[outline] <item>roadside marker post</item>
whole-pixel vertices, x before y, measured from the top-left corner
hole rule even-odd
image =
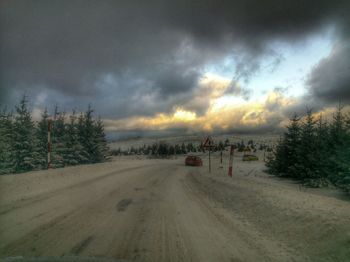
[[[209,140],[209,173],[211,173],[211,159],[210,155],[211,151],[211,144]]]
[[[52,120],[50,119],[48,119],[48,129],[47,146],[47,169],[51,168],[51,134],[52,124]]]
[[[230,150],[230,154],[229,165],[228,176],[232,177],[233,174],[232,173],[233,157],[234,153],[234,147],[235,146],[231,145]]]
[[[220,168],[223,168],[223,152],[221,149],[220,154]]]

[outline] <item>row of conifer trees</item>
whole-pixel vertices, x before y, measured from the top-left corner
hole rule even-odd
[[[121,148],[115,149],[111,151],[111,154],[116,155],[146,155],[159,156],[164,157],[170,155],[185,154],[191,152],[197,152],[202,151],[200,147],[195,145],[192,143],[184,144],[186,143],[172,145],[168,143],[164,142],[159,142],[161,143],[154,143],[151,145],[147,145],[149,146],[143,145],[138,147],[132,146],[126,149],[122,150]]]
[[[132,146],[128,148],[123,150],[120,148],[111,150],[111,155],[146,155],[164,157],[168,156],[185,154],[189,153],[206,152],[206,151],[201,145],[201,143],[191,143],[193,142],[178,144],[172,144],[164,142],[160,142],[158,143],[154,143],[151,145],[143,145],[138,147]],[[243,140],[240,142],[233,143],[234,147],[238,152],[242,152],[248,148],[254,152],[258,150],[265,150],[270,153],[273,149],[263,143],[255,144],[253,140],[249,140],[246,146]],[[213,152],[229,150],[230,141],[227,139],[224,141],[219,140],[211,150]]]
[[[39,121],[35,122],[33,121],[31,112],[28,107],[28,102],[25,95],[12,113],[2,107],[0,115],[0,174],[25,172],[31,170],[46,169],[48,165],[47,161],[48,143],[48,127],[49,115],[47,109],[43,112]],[[108,153],[108,149],[104,131],[104,126],[102,120],[93,118],[93,110],[90,105],[86,112],[78,114],[74,111],[68,115],[66,113],[58,111],[58,107],[55,108],[53,115],[50,119],[52,124],[51,133],[51,167],[60,167],[71,165],[102,162],[106,159]]]
[[[274,153],[267,163],[268,168],[270,173],[278,176],[296,179],[310,186],[317,187],[331,184],[350,192],[350,116],[343,113],[340,106],[330,122],[326,122],[322,117],[316,119],[310,110],[308,110],[306,116],[302,118],[295,116],[291,119],[286,132],[278,143]]]
[[[147,155],[164,157],[173,155],[177,155],[191,153],[202,152],[206,152],[203,148],[200,143],[194,143],[190,142],[186,144],[187,143],[176,144],[172,144],[165,142],[160,142],[158,143],[154,143],[148,146],[144,145],[138,147],[132,146],[129,148],[123,150],[120,148],[111,150],[111,155]],[[211,150],[214,152],[224,150],[229,145],[229,141],[227,138],[225,142],[221,141],[218,142],[216,147]]]

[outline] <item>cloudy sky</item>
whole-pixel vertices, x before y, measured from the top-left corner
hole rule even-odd
[[[339,101],[345,105],[350,103],[350,0],[321,0],[317,1],[297,0],[139,0],[89,1],[63,0],[59,1],[1,0],[0,5],[0,103],[12,107],[24,93],[30,98],[32,110],[37,113],[45,107],[51,108],[57,103],[62,110],[85,109],[90,102],[104,120],[108,131],[120,133],[175,132],[272,132],[278,130],[294,112],[302,114],[308,106],[316,112],[330,112]]]

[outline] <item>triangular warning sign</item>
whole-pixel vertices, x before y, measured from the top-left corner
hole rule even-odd
[[[214,146],[214,144],[212,139],[209,135],[205,140],[203,144],[202,143],[202,147],[207,148]]]

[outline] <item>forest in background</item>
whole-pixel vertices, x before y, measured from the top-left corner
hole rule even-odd
[[[48,166],[47,158],[48,146],[48,124],[50,120],[52,124],[51,135],[51,161],[50,165],[54,168],[80,164],[96,163],[105,161],[108,155],[108,149],[102,120],[93,118],[93,110],[90,105],[86,111],[78,114],[74,111],[69,115],[64,112],[59,112],[57,105],[51,118],[46,108],[38,122],[33,121],[31,112],[28,108],[28,101],[24,95],[19,104],[16,106],[14,111],[10,111],[5,108],[1,108],[0,119],[0,174],[15,173],[19,173],[34,170],[46,169]]]

